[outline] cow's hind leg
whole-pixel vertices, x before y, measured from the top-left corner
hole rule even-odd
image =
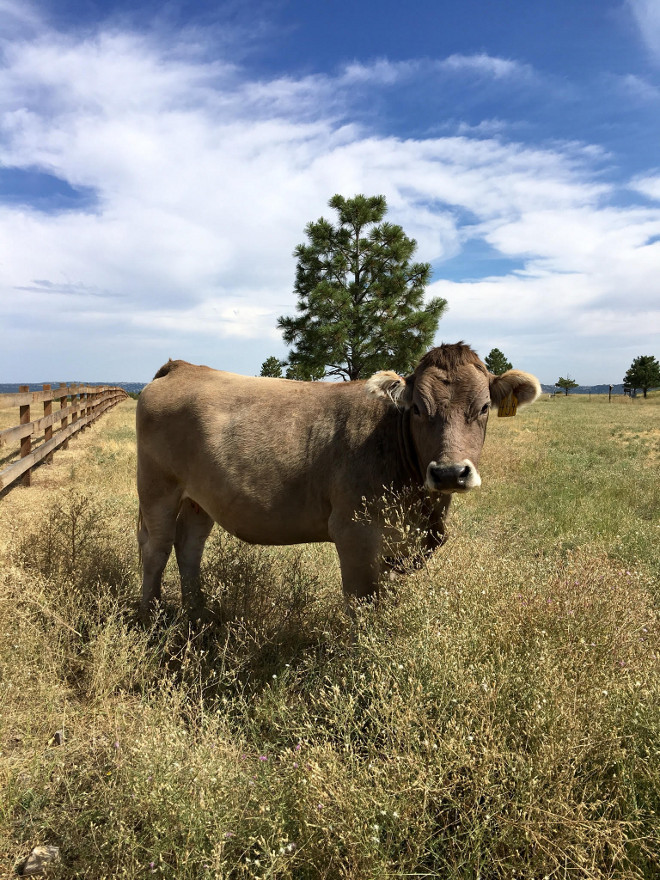
[[[142,596],[140,606],[140,618],[147,623],[155,604],[160,600],[162,576],[174,542],[177,516],[181,498],[181,490],[177,487],[170,486],[168,492],[162,492],[157,498],[150,493],[140,493],[140,522],[138,536],[141,554],[143,578],[142,583]]]
[[[200,567],[204,546],[213,526],[213,520],[201,507],[188,497],[182,502],[176,523],[175,546],[176,556],[181,578],[182,602],[185,609],[191,618],[196,619],[203,615],[204,599],[201,589]]]

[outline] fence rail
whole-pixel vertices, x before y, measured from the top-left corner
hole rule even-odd
[[[0,394],[0,409],[19,407],[19,423],[0,431],[0,448],[14,444],[20,445],[20,457],[0,471],[0,491],[22,477],[23,486],[29,486],[31,482],[31,468],[43,461],[52,462],[53,452],[60,446],[67,449],[70,436],[87,428],[105,412],[129,396],[122,388],[108,386],[68,385],[61,383],[56,389],[44,384],[42,391],[30,391],[28,386],[21,386],[18,393]],[[31,409],[36,404],[43,404],[43,415],[33,420]],[[31,440],[35,436],[40,437],[43,432],[43,441],[33,449]],[[60,408],[53,410],[53,404],[57,400]],[[58,430],[53,430],[54,425],[59,425]]]

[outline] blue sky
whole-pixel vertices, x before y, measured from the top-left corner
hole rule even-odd
[[[548,384],[567,374],[584,384],[618,382],[635,356],[660,352],[660,0],[478,0],[419,2],[316,0],[253,2],[141,2],[137,0],[0,0],[0,381],[145,381],[169,356],[254,375],[267,355],[287,356],[275,319],[295,309],[293,251],[310,220],[332,215],[326,203],[334,193],[387,195],[389,215],[418,241],[417,257],[434,265],[429,293],[449,300],[436,341],[468,340],[484,357],[493,346]]]

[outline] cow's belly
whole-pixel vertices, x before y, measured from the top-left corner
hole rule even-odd
[[[270,545],[287,545],[330,541],[326,524],[323,528],[311,529],[308,525],[295,523],[281,524],[276,530],[263,523],[256,523],[252,520],[248,522],[236,522],[232,519],[224,523],[219,519],[215,520],[227,531],[236,537],[251,544]]]
[[[221,527],[238,538],[252,544],[278,545],[329,541],[328,522],[330,511],[322,499],[300,486],[279,487],[277,491],[256,491],[254,487],[221,486],[216,483],[211,489],[208,485],[192,485],[186,488],[185,494],[200,505]]]

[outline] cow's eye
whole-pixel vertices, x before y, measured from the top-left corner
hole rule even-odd
[[[413,403],[413,408],[412,406],[413,413],[414,415],[419,416],[421,413],[419,407],[416,403]]]
[[[482,406],[480,413],[482,415],[487,415],[489,411],[491,406],[490,401]]]

